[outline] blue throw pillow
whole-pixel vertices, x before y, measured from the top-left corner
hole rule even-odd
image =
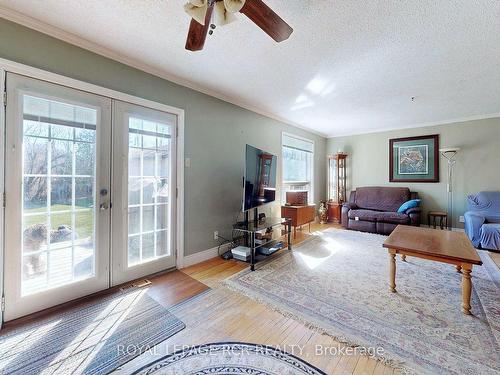
[[[407,210],[411,208],[419,207],[421,202],[421,199],[414,199],[406,202],[401,205],[397,212],[399,213],[403,213]]]

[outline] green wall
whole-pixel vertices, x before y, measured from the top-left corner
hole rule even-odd
[[[340,149],[348,153],[347,174],[347,187],[349,191],[361,186],[407,186],[413,191],[418,191],[423,201],[423,206],[426,222],[426,212],[430,210],[441,210],[446,211],[447,207],[446,183],[447,179],[447,160],[440,156],[440,183],[389,183],[389,139],[412,136],[435,134],[440,134],[440,147],[460,147],[461,149],[457,157],[457,162],[454,168],[454,212],[453,223],[454,227],[463,227],[458,218],[466,211],[466,195],[483,190],[500,190],[500,118],[493,118],[426,127],[415,128],[395,131],[331,138],[327,142],[327,151],[330,155]]]
[[[213,231],[218,230],[221,235],[227,237],[231,236],[231,227],[241,207],[241,181],[243,172],[245,144],[248,143],[277,155],[281,155],[281,132],[285,131],[315,140],[315,202],[325,197],[326,182],[325,177],[326,166],[325,157],[326,139],[300,129],[285,124],[149,74],[0,18],[0,57],[147,99],[185,109],[185,156],[191,159],[191,167],[185,169],[185,254],[189,255],[218,245],[213,239]],[[271,208],[275,214],[279,214],[279,204],[265,210],[269,216]]]

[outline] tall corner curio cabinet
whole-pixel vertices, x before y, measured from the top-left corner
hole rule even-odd
[[[339,223],[341,222],[341,209],[342,205],[346,200],[346,164],[347,154],[338,152],[340,153],[335,154],[328,157],[328,222]]]

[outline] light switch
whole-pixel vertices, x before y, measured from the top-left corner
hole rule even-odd
[[[190,158],[185,158],[185,166],[186,168],[190,168],[191,166],[191,162]]]

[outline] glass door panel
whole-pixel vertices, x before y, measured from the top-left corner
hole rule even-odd
[[[108,287],[109,257],[109,212],[99,210],[99,205],[110,197],[96,194],[100,189],[109,190],[109,137],[111,125],[110,110],[110,100],[89,94],[12,74],[7,74],[7,85],[9,103],[7,110],[7,143],[11,146],[6,154],[6,187],[7,199],[6,216],[10,218],[6,224],[6,264],[20,264],[19,268],[10,266],[6,272],[6,320],[10,319]]]
[[[121,158],[116,158],[115,170],[124,170],[125,174],[120,176],[115,174],[114,181],[115,208],[113,218],[114,233],[125,233],[127,237],[119,235],[115,236],[113,252],[113,284],[119,283],[175,266],[175,256],[172,245],[175,227],[172,220],[175,210],[175,173],[172,172],[175,164],[175,132],[176,116],[169,114],[121,102],[115,104],[116,133],[114,150],[121,153]]]
[[[128,219],[129,223],[128,238],[128,267],[147,262],[170,255],[170,248],[168,240],[168,224],[170,213],[170,207],[168,203],[169,193],[168,184],[170,172],[170,128],[160,123],[152,122],[129,116],[129,131],[128,172],[129,177],[128,190]]]
[[[95,232],[95,219],[93,208],[96,204],[95,189],[96,182],[95,165],[95,135],[97,123],[97,110],[60,102],[30,95],[22,94],[23,110],[23,196],[22,279],[21,296],[27,295],[67,284],[94,276],[95,262],[94,256],[95,250],[94,236]]]

